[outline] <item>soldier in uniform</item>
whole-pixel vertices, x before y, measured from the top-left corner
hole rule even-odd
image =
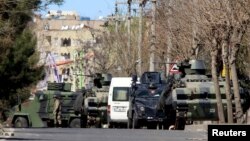
[[[58,95],[54,95],[54,107],[53,111],[54,117],[54,126],[57,127],[61,127],[62,122],[61,119],[61,103],[60,96]]]

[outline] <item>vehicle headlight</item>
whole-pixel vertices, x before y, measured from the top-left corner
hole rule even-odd
[[[140,109],[143,113],[145,110],[145,108],[144,107],[140,107]]]

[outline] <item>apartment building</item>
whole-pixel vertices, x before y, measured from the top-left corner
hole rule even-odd
[[[36,24],[37,42],[37,48],[40,53],[40,64],[44,64],[46,67],[46,76],[44,80],[39,83],[38,89],[42,89],[46,88],[46,82],[50,81],[51,82],[67,82],[72,83],[72,90],[74,91],[83,87],[88,87],[92,78],[88,77],[95,72],[94,53],[92,49],[97,45],[96,35],[97,35],[103,31],[103,27],[104,21],[90,20],[83,20],[87,18],[81,18],[76,12],[70,11],[49,11],[45,18],[37,16],[33,19]]]

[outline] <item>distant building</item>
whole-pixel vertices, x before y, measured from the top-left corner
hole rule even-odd
[[[96,44],[96,34],[99,34],[103,29],[104,21],[92,21],[86,17],[84,18],[79,16],[76,12],[70,11],[56,11],[50,10],[45,18],[35,17],[33,21],[36,23],[37,43],[37,48],[40,53],[40,63],[46,65],[47,75],[44,81],[43,80],[39,86],[40,88],[45,86],[47,81],[69,82],[72,83],[73,90],[81,89],[83,87],[87,86],[87,83],[92,79],[89,77],[90,73],[94,73],[94,53],[92,49]]]

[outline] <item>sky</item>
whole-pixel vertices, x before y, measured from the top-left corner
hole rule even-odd
[[[64,4],[60,6],[54,5],[52,5],[48,6],[47,10],[42,12],[43,15],[49,11],[50,10],[75,11],[81,16],[86,17],[90,17],[92,21],[93,20],[97,19],[100,17],[105,17],[105,16],[113,14],[115,10],[115,1],[117,0],[64,0]]]

